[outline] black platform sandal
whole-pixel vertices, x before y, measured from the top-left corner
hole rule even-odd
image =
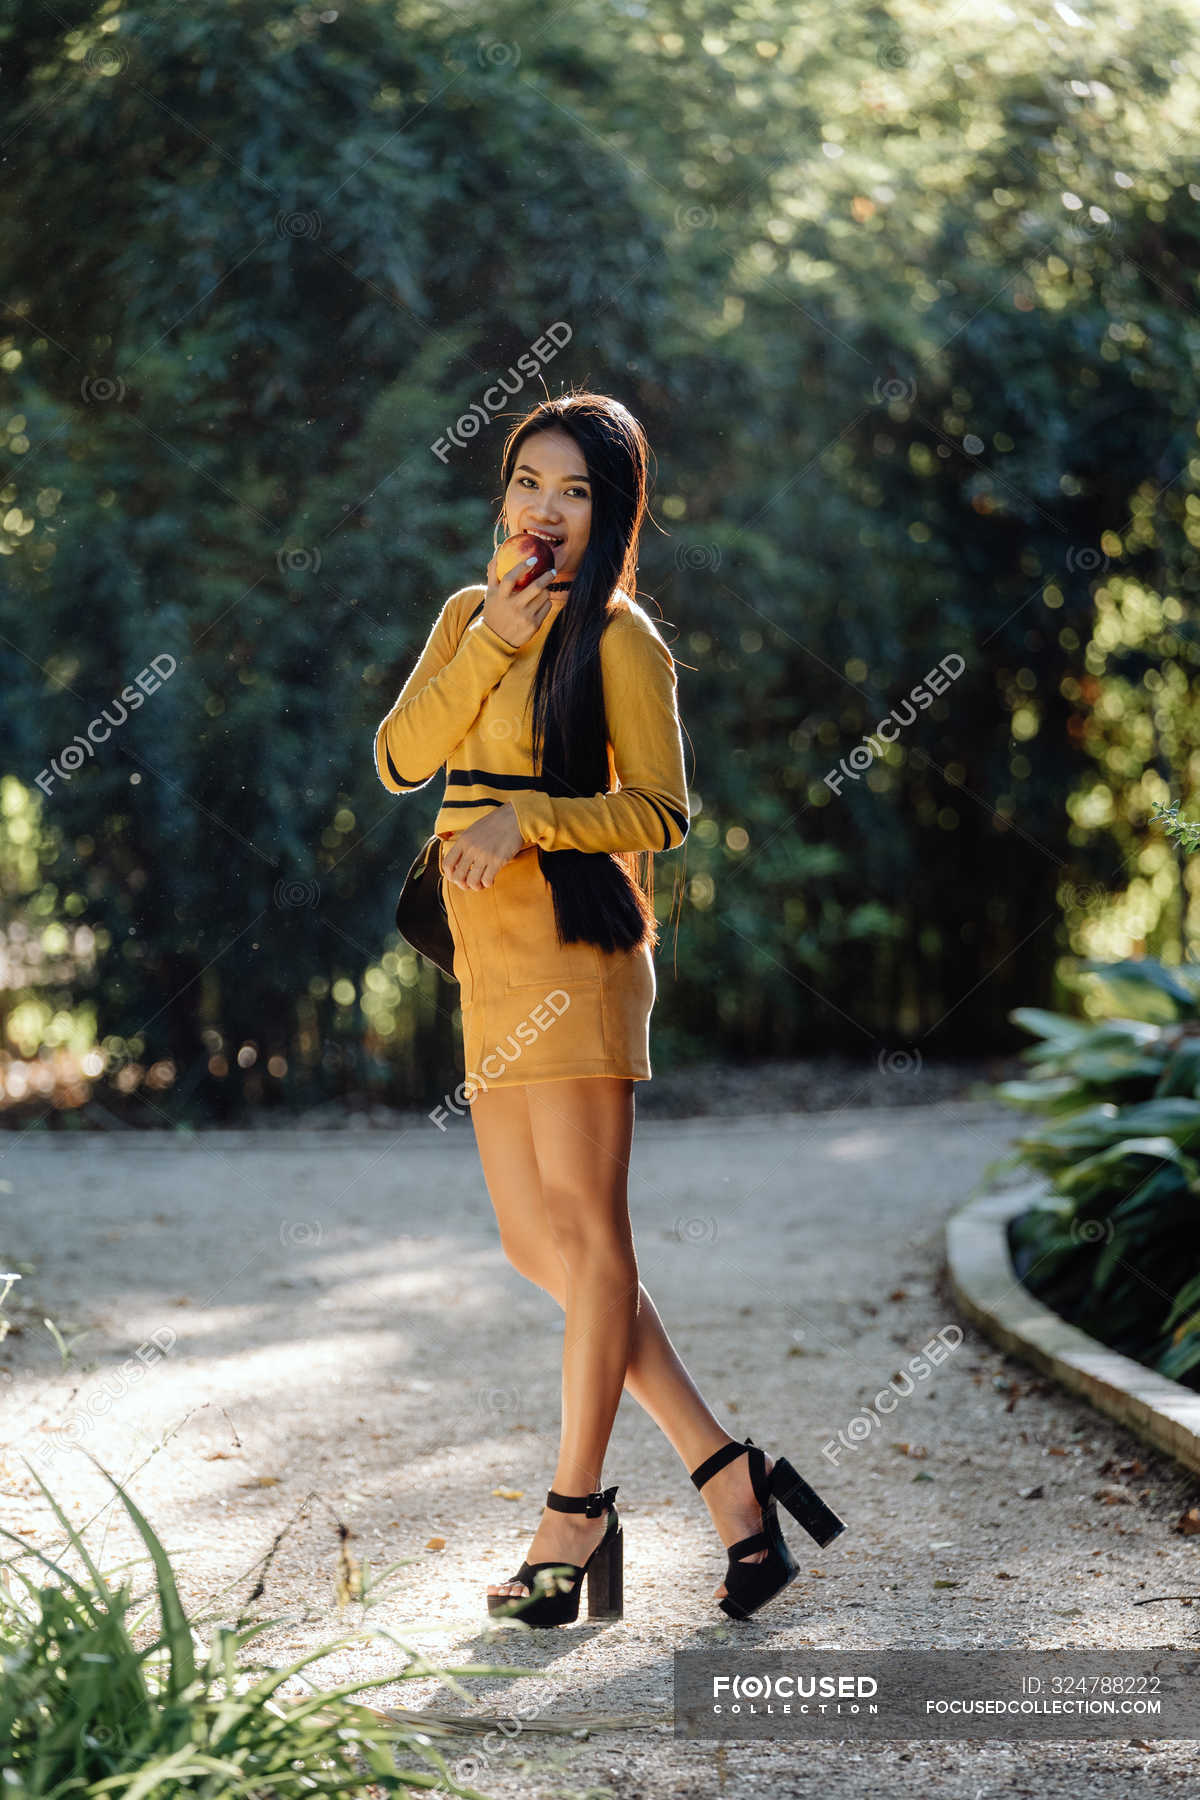
[[[548,1627],[577,1621],[583,1580],[586,1575],[589,1619],[621,1619],[623,1611],[623,1531],[614,1502],[616,1485],[587,1495],[567,1496],[548,1489],[546,1505],[554,1510],[585,1513],[595,1518],[608,1509],[609,1515],[604,1535],[583,1566],[559,1561],[523,1562],[516,1574],[508,1578],[509,1583],[522,1583],[531,1590],[528,1596],[488,1594],[488,1611],[495,1616],[519,1618],[531,1626]]]
[[[718,1603],[727,1615],[740,1620],[748,1617],[796,1578],[800,1571],[781,1533],[775,1501],[780,1501],[820,1545],[825,1546],[845,1529],[845,1524],[783,1457],[775,1460],[769,1475],[765,1475],[765,1452],[748,1437],[740,1444],[732,1442],[721,1447],[691,1472],[691,1479],[698,1490],[716,1473],[741,1454],[749,1455],[751,1483],[763,1514],[763,1529],[728,1546],[728,1568],[724,1578],[727,1594]],[[756,1563],[737,1560],[765,1548],[767,1555]]]

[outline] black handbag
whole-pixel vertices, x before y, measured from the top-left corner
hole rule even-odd
[[[442,891],[442,880],[438,848],[440,841],[435,834],[424,844],[411,865],[398,898],[395,917],[397,928],[410,945],[439,968],[451,980],[456,979],[453,967],[454,945]]]

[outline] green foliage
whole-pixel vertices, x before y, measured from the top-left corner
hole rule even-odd
[[[1038,1073],[1029,1080],[999,1084],[994,1091],[1010,1104],[1041,1112],[1051,1121],[1020,1136],[1007,1166],[1023,1163],[1049,1176],[1058,1199],[1029,1210],[1010,1223],[1009,1234],[1018,1274],[1031,1292],[1095,1338],[1186,1384],[1200,1389],[1200,1142],[1200,982],[1147,960],[1093,971],[1095,998],[1136,1004],[1152,1018],[1114,1018],[1091,1024],[1024,1008],[1013,1019],[1042,1039],[1023,1054]],[[1166,1004],[1174,1010],[1171,1023],[1153,1022]]]
[[[1072,23],[1025,0],[992,17],[933,18],[917,0],[879,9],[589,1],[550,15],[523,0],[283,10],[269,0],[46,8],[15,0],[0,23],[11,143],[0,221],[8,307],[0,328],[0,435],[8,451],[0,517],[0,768],[38,805],[11,858],[0,827],[0,882],[35,939],[62,920],[85,922],[94,954],[40,962],[3,1001],[43,1059],[83,1011],[156,1122],[202,1119],[364,1089],[418,1102],[443,1089],[461,1054],[450,987],[387,968],[398,1003],[372,1018],[363,985],[391,949],[394,892],[441,799],[439,780],[399,805],[375,780],[371,740],[448,593],[480,577],[489,555],[502,430],[545,390],[592,385],[624,399],[645,423],[657,458],[656,522],[642,543],[641,590],[678,654],[696,824],[660,888],[684,877],[677,978],[663,984],[656,1023],[677,1053],[763,1055],[937,1031],[938,1049],[1005,1041],[1017,995],[1056,1000],[1064,954],[1179,949],[1189,938],[1186,884],[1148,810],[1188,784],[1200,733],[1194,688],[1200,350],[1190,297],[1198,257],[1192,145],[1198,63],[1188,14],[1139,1],[1089,13],[1086,81]],[[154,656],[177,664],[160,690],[43,798],[37,778]],[[445,460],[431,449],[556,319],[572,339],[489,425],[474,424]],[[944,657],[964,666],[892,743],[873,735]]]
[[[58,1502],[34,1473],[83,1568],[83,1578],[5,1529],[3,1535],[23,1547],[0,1565],[0,1646],[0,1785],[19,1800],[157,1800],[162,1794],[192,1794],[218,1800],[240,1794],[295,1800],[314,1794],[360,1796],[365,1792],[399,1794],[432,1788],[477,1798],[477,1789],[461,1786],[418,1723],[394,1722],[350,1696],[402,1679],[470,1674],[517,1675],[522,1670],[488,1665],[438,1670],[419,1657],[400,1671],[286,1700],[278,1692],[294,1676],[312,1687],[304,1671],[346,1644],[390,1632],[348,1635],[280,1668],[248,1661],[245,1647],[278,1621],[215,1628],[205,1657],[198,1659],[199,1623],[185,1614],[167,1552],[125,1489],[108,1476],[148,1550],[154,1573],[159,1632],[148,1641],[131,1615],[136,1601],[126,1580],[113,1587]],[[33,1556],[47,1573],[38,1580],[21,1566]]]
[[[1159,802],[1155,802],[1152,816],[1160,823],[1168,836],[1177,839],[1181,845],[1190,855],[1200,849],[1200,821],[1180,819],[1178,804],[1166,808]]]

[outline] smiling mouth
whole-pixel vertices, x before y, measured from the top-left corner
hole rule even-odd
[[[565,537],[555,536],[549,533],[527,528],[532,535],[548,543],[554,548],[560,547],[566,541]]]

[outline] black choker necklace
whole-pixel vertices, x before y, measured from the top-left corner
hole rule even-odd
[[[547,584],[546,591],[553,592],[568,588],[573,584],[569,581],[564,581]]]

